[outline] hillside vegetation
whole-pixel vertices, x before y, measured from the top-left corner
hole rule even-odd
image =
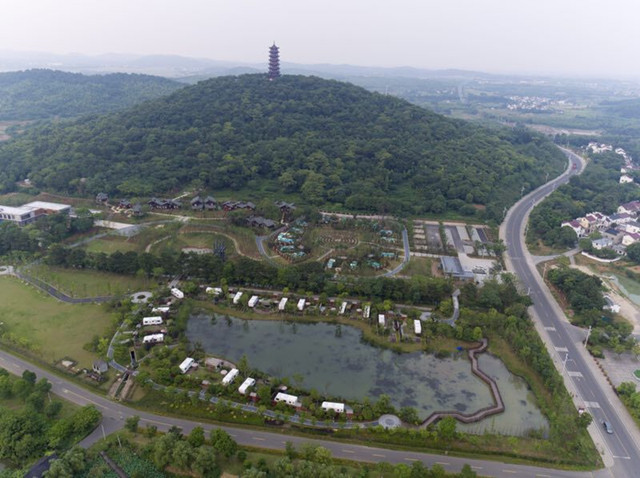
[[[181,189],[191,184],[211,190],[242,190],[250,198],[259,199],[253,191],[272,191],[309,204],[342,207],[352,210],[415,214],[454,211],[473,216],[479,209],[488,218],[501,219],[504,205],[510,205],[520,196],[523,185],[526,192],[544,181],[547,172],[551,178],[565,166],[564,156],[547,140],[521,129],[492,130],[441,116],[397,98],[374,93],[349,84],[312,77],[286,76],[270,83],[263,75],[245,75],[237,77],[218,77],[124,111],[88,120],[50,124],[31,130],[0,148],[0,189],[12,190],[15,181],[28,176],[37,187],[75,194],[92,194],[100,191],[127,196],[148,196]]]
[[[104,113],[129,107],[140,102],[166,95],[182,87],[179,83],[164,78],[147,75],[129,74],[87,75],[42,69],[24,71],[0,73],[0,120],[24,120],[47,119],[55,117],[74,117],[95,113]]]

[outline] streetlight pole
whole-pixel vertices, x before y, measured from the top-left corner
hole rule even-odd
[[[569,355],[570,354],[566,353],[565,358],[563,362],[562,376],[564,374],[566,370],[566,364],[568,360]]]
[[[588,329],[587,336],[585,340],[584,347],[587,348],[588,341],[592,330],[592,326],[590,325]]]

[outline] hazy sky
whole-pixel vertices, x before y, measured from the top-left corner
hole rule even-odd
[[[637,60],[640,47],[640,1],[636,0],[202,0],[2,0],[0,19],[0,49],[8,50],[95,54],[108,53],[169,54],[248,62],[265,62],[267,46],[275,40],[281,48],[281,60],[302,63],[325,63],[382,66],[412,66],[434,69],[455,68],[500,72],[550,73],[596,75],[601,77],[640,76],[640,64]]]

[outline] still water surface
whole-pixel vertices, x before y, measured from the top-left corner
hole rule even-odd
[[[450,358],[438,359],[434,355],[421,352],[399,354],[361,342],[361,333],[357,328],[325,323],[293,323],[278,321],[255,321],[217,316],[214,322],[209,315],[200,315],[190,318],[186,335],[192,343],[200,342],[207,353],[237,362],[243,354],[247,355],[250,366],[276,377],[289,377],[293,383],[309,390],[314,388],[322,394],[342,400],[362,400],[365,396],[374,401],[382,394],[389,395],[394,407],[410,406],[416,408],[420,417],[425,418],[435,411],[454,410],[469,413],[493,404],[489,388],[471,372],[466,352]],[[497,381],[508,410],[497,418],[485,420],[486,425],[470,427],[470,431],[483,432],[486,428],[499,433],[520,434],[531,428],[547,428],[546,420],[533,404],[525,383],[521,379],[510,374],[502,362],[491,355],[483,354],[480,360],[481,368]]]

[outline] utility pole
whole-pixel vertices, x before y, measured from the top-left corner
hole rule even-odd
[[[592,326],[590,325],[588,329],[587,336],[584,343],[584,347],[587,348],[588,341],[592,330]]]
[[[523,196],[524,191],[525,187],[524,183],[521,188],[521,196]]]

